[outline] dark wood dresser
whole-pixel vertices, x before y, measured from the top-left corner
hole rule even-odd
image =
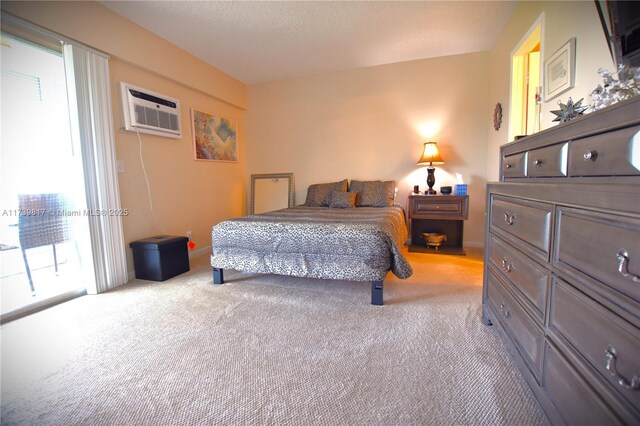
[[[483,322],[496,326],[518,366],[553,424],[640,424],[640,96],[500,147],[500,182],[488,184],[483,301]]]

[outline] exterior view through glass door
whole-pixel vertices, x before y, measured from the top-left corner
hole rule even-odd
[[[83,266],[93,264],[82,259],[92,253],[82,253],[77,247],[89,247],[88,234],[86,202],[80,149],[72,142],[62,46],[50,42],[39,44],[36,36],[21,38],[2,32],[1,52],[0,233],[0,279],[1,313],[3,317],[9,313],[27,309],[58,299],[85,292],[85,278],[94,272]]]

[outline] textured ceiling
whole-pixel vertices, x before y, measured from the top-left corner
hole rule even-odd
[[[487,50],[491,48],[511,14],[515,3],[508,1],[416,1],[412,2],[326,1],[255,2],[245,1],[104,1],[101,4],[169,41],[237,79],[250,84],[361,67]]]

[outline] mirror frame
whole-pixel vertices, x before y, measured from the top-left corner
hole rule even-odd
[[[257,179],[271,179],[275,180],[282,179],[288,179],[288,208],[294,207],[295,202],[294,183],[294,173],[276,173],[274,174],[252,174],[251,177],[250,203],[249,206],[249,214],[253,215],[255,211],[255,183]]]
[[[607,43],[615,69],[614,71],[617,71],[618,65],[621,61],[619,60],[618,55],[615,38],[612,26],[610,13],[607,0],[594,0],[600,21]]]

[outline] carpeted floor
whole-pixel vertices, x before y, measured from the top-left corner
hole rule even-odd
[[[158,425],[199,424],[252,425],[275,424],[312,425],[544,425],[547,420],[493,328],[481,324],[482,259],[478,251],[468,257],[408,254],[415,276],[403,281],[390,275],[385,282],[385,307],[370,306],[370,284],[224,272],[227,284],[213,287],[206,257],[193,262],[191,272],[161,283],[136,280],[114,291],[97,296],[85,296],[22,319],[5,324],[1,327],[2,361],[2,424],[61,425]]]

